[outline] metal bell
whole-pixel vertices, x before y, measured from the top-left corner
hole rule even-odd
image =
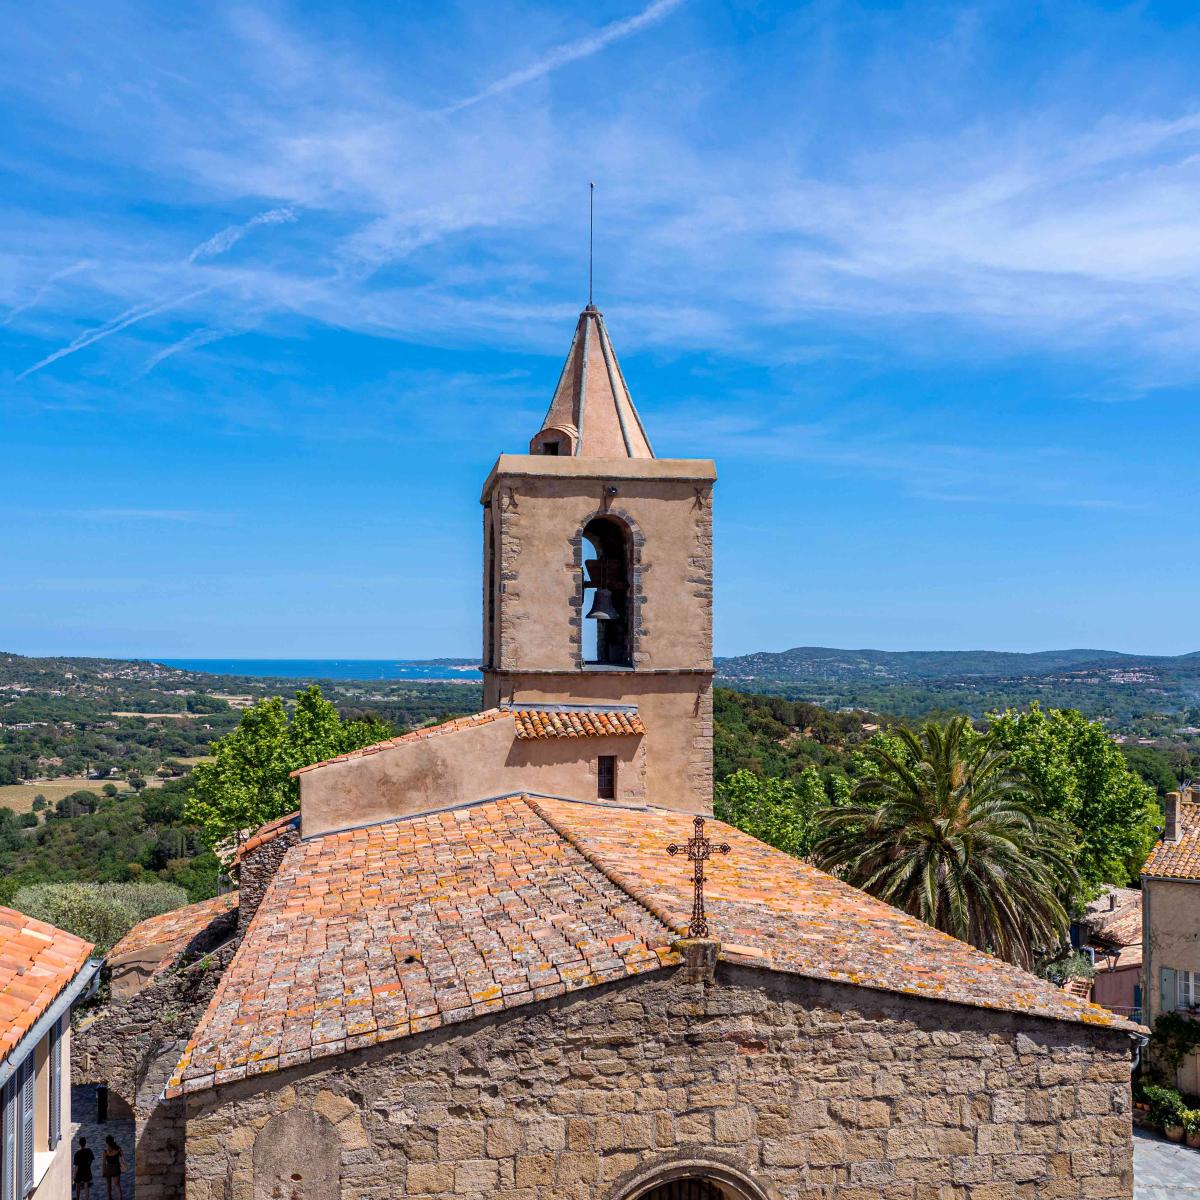
[[[619,619],[620,616],[613,603],[611,590],[604,588],[597,588],[592,606],[586,616],[589,619],[605,621]]]

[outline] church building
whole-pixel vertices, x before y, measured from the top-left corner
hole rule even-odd
[[[583,311],[546,419],[524,455],[501,454],[482,488],[484,711],[302,769],[300,813],[267,826],[243,848],[237,933],[197,1026],[172,1057],[155,1136],[179,1151],[144,1153],[147,1195],[210,1200],[879,1200],[1129,1197],[1132,1189],[1130,1076],[1139,1028],[963,943],[709,817],[712,799],[712,512],[714,463],[656,457],[632,400],[600,312]]]

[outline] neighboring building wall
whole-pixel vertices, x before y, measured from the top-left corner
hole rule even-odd
[[[420,1035],[188,1097],[188,1200],[266,1199],[319,1200],[419,1197],[615,1200],[645,1170],[696,1158],[719,1162],[780,1200],[818,1196],[831,1200],[1053,1197],[1131,1197],[1130,1040],[1120,1032],[945,1004],[720,965],[716,987],[687,981],[683,973],[650,976]]]
[[[110,1109],[132,1111],[136,1121],[136,1170],[138,1200],[183,1200],[183,1134],[181,1102],[161,1099],[162,1091],[237,947],[232,940],[188,966],[162,974],[126,1003],[112,1005],[78,1032],[70,1075],[74,1083],[106,1083],[110,1091]]]
[[[59,1098],[61,1118],[59,1144],[51,1151],[47,1150],[49,1130],[49,1090],[51,1079],[49,1064],[49,1038],[43,1039],[36,1052],[37,1081],[35,1123],[35,1145],[39,1147],[37,1158],[46,1165],[38,1183],[28,1200],[68,1200],[71,1196],[71,1157],[73,1150],[71,1139],[71,1033],[69,1020],[64,1019],[61,1055],[62,1069]]]
[[[1144,990],[1146,1005],[1145,1023],[1151,1027],[1160,1014],[1175,1007],[1174,998],[1163,996],[1164,971],[1177,972],[1188,971],[1200,976],[1200,881],[1155,879],[1143,877],[1143,910],[1146,933],[1143,952],[1145,965]],[[1200,1053],[1190,1054],[1180,1069],[1177,1081],[1179,1087],[1194,1093],[1200,1092]],[[1200,1003],[1200,984],[1196,997]]]
[[[596,764],[599,755],[617,756],[617,803],[644,803],[646,796],[646,739],[634,736],[518,739],[512,718],[505,718],[399,744],[373,754],[332,763],[300,776],[304,837],[527,790],[550,795],[594,801],[597,797]]]
[[[1142,979],[1142,970],[1140,965],[1110,969],[1098,962],[1092,989],[1092,1002],[1127,1015],[1138,1006],[1137,992]]]

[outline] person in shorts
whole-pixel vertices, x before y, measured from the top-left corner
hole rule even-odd
[[[78,1148],[73,1157],[73,1171],[72,1178],[74,1190],[74,1200],[90,1200],[90,1190],[92,1182],[92,1167],[95,1157],[93,1151],[87,1147],[86,1137],[79,1137],[78,1142]]]

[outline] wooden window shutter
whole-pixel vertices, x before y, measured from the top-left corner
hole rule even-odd
[[[1160,968],[1160,997],[1159,1008],[1160,1012],[1169,1012],[1174,1010],[1176,1006],[1176,973],[1173,968]]]
[[[19,1177],[18,1197],[23,1198],[33,1190],[34,1178],[34,1154],[35,1098],[36,1091],[33,1054],[25,1059],[22,1070],[22,1079],[20,1097],[20,1119],[21,1123]]]
[[[61,1139],[62,1114],[61,1109],[62,1077],[62,1039],[64,1018],[60,1018],[54,1025],[51,1035],[49,1084],[49,1129],[48,1146],[51,1151],[57,1147]]]
[[[17,1156],[17,1098],[14,1078],[5,1084],[0,1094],[0,1104],[3,1110],[2,1144],[0,1144],[0,1200],[16,1200],[15,1188]]]

